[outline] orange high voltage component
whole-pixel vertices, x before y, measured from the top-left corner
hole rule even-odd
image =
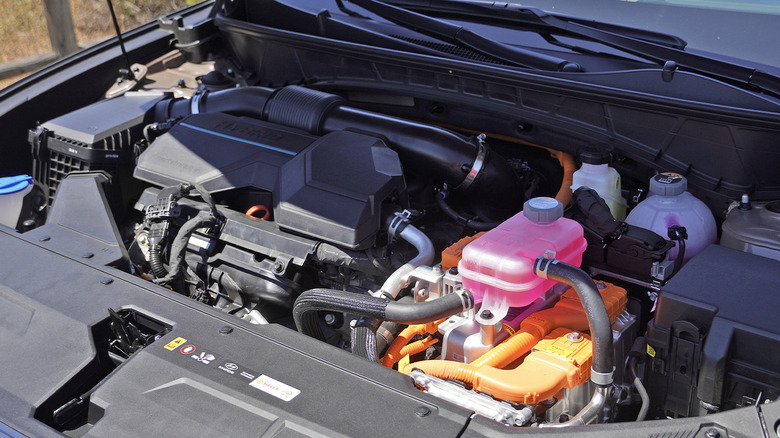
[[[465,237],[454,243],[442,251],[441,255],[442,257],[441,266],[442,270],[447,270],[453,267],[457,267],[462,257],[462,251],[465,246],[485,233],[484,231],[468,237]]]
[[[565,328],[576,331],[585,331],[589,329],[588,321],[578,297],[574,289],[569,289],[561,297],[554,307],[534,313],[521,322],[520,328],[515,334],[471,363],[477,367],[486,366],[502,368],[508,365],[530,350],[538,342],[555,328]],[[609,283],[598,281],[596,285],[601,295],[611,322],[615,320],[625,308],[627,300],[626,291]]]
[[[523,321],[518,332],[470,364],[442,360],[422,361],[407,365],[398,371],[407,373],[416,368],[428,374],[444,379],[456,379],[473,386],[473,390],[488,392],[497,398],[523,403],[535,403],[550,397],[563,388],[571,388],[582,383],[590,377],[590,366],[592,359],[592,345],[589,337],[579,333],[589,328],[586,316],[575,290],[569,289],[553,308],[534,313]],[[608,283],[599,281],[596,285],[601,295],[611,322],[624,311],[627,300],[626,290]],[[516,369],[509,370],[500,369],[520,358],[533,348],[533,350]],[[574,332],[579,334],[579,340],[574,334],[570,340],[568,336]]]
[[[477,369],[473,383],[475,390],[488,392],[496,398],[520,403],[535,404],[552,397],[563,388],[573,388],[584,383],[589,379],[592,359],[592,342],[588,336],[563,328],[554,330],[534,347],[533,351],[524,359],[521,365],[514,369],[506,370],[485,366]]]
[[[416,324],[407,326],[395,339],[387,350],[384,357],[380,361],[381,364],[390,368],[410,351],[407,347],[412,338],[417,335],[427,334],[431,334],[436,332],[439,325],[447,319],[442,319],[434,322],[423,324]],[[404,353],[404,348],[408,349]],[[427,345],[432,345],[432,342]]]

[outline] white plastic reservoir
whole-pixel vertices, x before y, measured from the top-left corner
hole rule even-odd
[[[651,178],[648,198],[640,203],[631,211],[626,219],[627,223],[651,230],[668,239],[668,228],[675,225],[686,227],[688,236],[684,258],[684,263],[698,253],[708,245],[717,241],[717,229],[713,215],[707,206],[687,191],[687,181],[685,177],[675,173],[668,172],[658,174]],[[676,260],[678,249],[676,245],[669,253],[669,260]]]
[[[613,168],[608,166],[609,158],[608,152],[586,150],[579,153],[579,158],[582,163],[582,167],[573,173],[573,182],[571,188],[573,191],[582,186],[588,187],[596,191],[600,197],[604,200],[609,208],[612,215],[615,219],[623,221],[626,216],[627,201],[622,197],[621,188],[621,178],[618,172]]]

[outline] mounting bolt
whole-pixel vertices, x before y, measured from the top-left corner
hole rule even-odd
[[[104,285],[109,285],[109,284],[113,283],[113,279],[109,277],[103,277],[102,279],[101,277],[100,283]]]
[[[432,411],[428,408],[424,406],[419,406],[421,407],[416,408],[415,413],[420,418],[428,416],[431,412]]]
[[[581,334],[578,332],[571,332],[567,337],[568,340],[574,342],[578,342],[582,340],[583,339]]]
[[[333,325],[336,321],[336,317],[334,314],[330,313],[329,313],[324,316],[324,320],[327,325]]]
[[[542,401],[541,404],[546,407],[550,407],[554,405],[555,404],[557,400],[553,397],[551,397],[547,399]]]
[[[720,438],[721,436],[720,432],[718,430],[714,429],[710,429],[706,431],[705,436],[708,438]]]
[[[480,316],[484,319],[490,319],[494,316],[493,315],[491,311],[486,309],[486,310],[481,311]]]
[[[607,286],[606,285],[603,281],[598,281],[596,284],[597,289],[601,290],[606,289]]]
[[[42,236],[39,239],[40,242],[45,242],[50,240],[51,238],[50,236],[46,235]]]
[[[277,274],[281,274],[284,270],[284,264],[280,261],[275,261],[273,265],[273,271]]]
[[[227,335],[233,332],[233,328],[229,326],[223,326],[219,329],[219,333],[223,335]]]
[[[81,254],[81,257],[86,259],[90,259],[90,258],[94,257],[94,254],[90,252],[85,252]]]

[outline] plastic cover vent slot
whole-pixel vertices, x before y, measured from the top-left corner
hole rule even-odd
[[[132,149],[132,135],[129,129],[114,134],[92,145],[88,145],[81,142],[56,135],[49,138],[47,144],[49,158],[48,162],[38,163],[34,177],[38,181],[48,187],[48,203],[51,205],[59,185],[69,173],[83,171],[102,170],[112,175],[116,175],[120,168],[120,164],[126,161],[121,159],[115,163],[110,162],[90,161],[89,151],[120,151],[126,154]]]
[[[489,56],[484,55],[462,46],[446,43],[437,42],[397,35],[389,35],[392,37],[418,45],[463,58],[481,62],[499,65],[508,65],[505,63]]]

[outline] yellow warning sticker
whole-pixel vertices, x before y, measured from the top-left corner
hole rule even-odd
[[[186,342],[186,339],[181,337],[177,337],[164,346],[165,349],[172,351],[179,347],[179,346],[185,342]]]
[[[565,348],[564,346],[560,345],[553,344],[544,349],[545,351],[568,358],[573,355],[573,350],[569,348]]]
[[[649,356],[654,358],[656,356],[656,352],[648,343],[647,348],[647,353]]]

